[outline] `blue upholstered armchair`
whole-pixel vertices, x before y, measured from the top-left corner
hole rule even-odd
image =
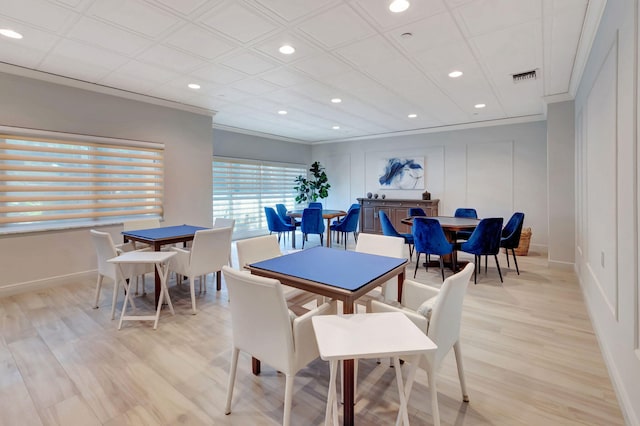
[[[390,220],[384,211],[380,210],[379,213],[379,217],[383,235],[387,236],[391,236],[403,238],[405,242],[409,247],[410,253],[410,261],[412,257],[414,246],[414,236],[409,233],[399,233],[395,228]]]
[[[481,261],[481,256],[493,255],[495,259],[501,282],[503,282],[501,272],[497,255],[499,251],[502,230],[503,218],[483,218],[471,235],[468,241],[459,244],[460,250],[475,255],[474,263],[478,266],[474,272],[474,283],[477,283],[477,272],[480,267]],[[487,261],[485,258],[485,274],[487,271]]]
[[[341,222],[337,224],[332,224],[330,228],[331,231],[341,232],[343,237],[345,250],[346,250],[347,240],[347,236],[349,232],[352,232],[355,240],[357,244],[357,237],[358,223],[360,212],[360,208],[356,209],[350,210]]]
[[[454,217],[472,218],[476,219],[478,218],[476,209],[472,208],[457,208],[454,213]],[[468,240],[473,232],[471,231],[456,231],[456,241],[459,239],[464,240]]]
[[[510,267],[509,262],[509,255],[508,250],[511,249],[518,276],[519,274],[519,269],[516,258],[515,249],[518,247],[524,220],[524,213],[517,212],[512,215],[502,231],[500,243],[500,247],[505,248],[505,252],[507,260],[508,267]]]
[[[413,223],[413,227],[412,231],[414,239],[414,248],[417,256],[414,277],[415,278],[419,264],[420,254],[424,252],[427,256],[433,254],[439,256],[440,267],[443,281],[444,281],[444,267],[443,256],[453,253],[454,245],[448,241],[441,226],[439,220],[425,217],[415,217]],[[428,262],[425,262],[425,268],[428,269]],[[453,270],[456,270],[454,263]]]
[[[274,232],[278,232],[278,242],[280,242],[280,238],[282,233],[291,232],[295,232],[295,226],[284,222],[277,213],[272,207],[264,207],[264,209],[270,234]]]
[[[422,217],[426,217],[427,215],[425,211],[422,208],[418,207],[408,208],[408,216],[411,217],[415,217],[417,216]]]
[[[323,244],[323,236],[325,231],[325,227],[322,215],[322,210],[318,208],[307,208],[303,210],[301,225],[300,229],[303,234],[303,241],[302,248],[304,249],[305,242],[308,238],[308,234],[319,234],[320,238],[320,243]]]

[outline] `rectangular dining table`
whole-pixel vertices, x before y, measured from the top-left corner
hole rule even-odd
[[[332,299],[342,301],[344,314],[354,314],[354,301],[396,276],[398,281],[398,300],[401,300],[405,270],[408,260],[404,258],[396,258],[323,247],[315,247],[301,251],[247,265],[246,268],[253,274],[278,280],[283,284],[328,297]],[[354,361],[351,359],[344,362],[343,378],[344,388],[344,425],[354,425]],[[260,374],[260,361],[253,359],[253,374]]]
[[[184,243],[194,240],[195,232],[199,230],[210,229],[204,227],[188,225],[182,225],[134,230],[124,231],[121,233],[126,241],[130,240],[147,244],[153,247],[155,251],[160,251],[163,245],[180,243]],[[161,292],[161,279],[156,269],[155,274],[155,294],[154,298],[156,307],[157,307]]]

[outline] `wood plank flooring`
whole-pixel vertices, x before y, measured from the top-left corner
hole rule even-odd
[[[121,331],[110,317],[111,285],[104,286],[99,309],[91,309],[95,281],[71,282],[64,286],[0,299],[0,425],[249,425],[276,425],[282,422],[285,377],[266,365],[258,378],[250,373],[250,357],[241,354],[231,416],[223,415],[230,354],[231,334],[226,285],[217,293],[212,275],[208,276],[208,291],[198,297],[198,315],[191,315],[188,285],[169,284],[176,315],[163,310],[157,331],[152,330],[152,322],[125,322]],[[453,353],[449,354],[437,379],[441,425],[624,425],[623,421],[574,273],[548,268],[545,258],[532,254],[519,258],[521,275],[506,267],[504,255],[500,255],[505,281],[501,285],[495,266],[479,275],[477,286],[471,281],[465,301],[462,325],[462,346],[470,403],[462,402]],[[394,425],[399,404],[394,371],[385,360],[379,365],[374,360],[360,362],[356,411],[356,425]],[[328,364],[318,359],[296,376],[292,415],[292,425],[323,425],[329,373]],[[424,371],[419,371],[409,402],[410,422],[415,425],[431,425],[430,392]],[[441,281],[438,268],[419,269],[417,281],[440,287]],[[139,308],[151,309],[152,293],[136,298]],[[409,265],[407,276],[412,276],[415,263]],[[153,277],[149,274],[147,285],[151,290]]]

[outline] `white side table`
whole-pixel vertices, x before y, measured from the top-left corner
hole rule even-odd
[[[313,317],[312,321],[321,358],[330,362],[330,379],[325,421],[325,426],[332,417],[334,426],[338,424],[338,412],[336,392],[336,378],[339,361],[349,359],[393,357],[400,400],[400,408],[397,421],[409,426],[407,407],[407,399],[416,373],[419,355],[438,349],[436,345],[402,313],[394,312],[392,313],[375,313],[344,315],[326,315]],[[404,386],[399,361],[399,356],[411,357],[406,386]]]
[[[150,251],[133,251],[131,252],[126,252],[114,258],[108,260],[108,262],[117,264],[120,269],[121,275],[124,276],[122,269],[122,264],[154,264],[160,278],[161,290],[155,315],[141,316],[126,315],[127,302],[131,302],[132,306],[135,312],[135,304],[131,298],[130,283],[125,281],[124,285],[125,289],[125,298],[118,327],[120,329],[124,320],[153,320],[154,324],[153,328],[157,329],[158,320],[165,295],[172,315],[176,315],[174,311],[168,291],[166,283],[169,270],[168,265],[171,258],[176,255],[176,252]]]

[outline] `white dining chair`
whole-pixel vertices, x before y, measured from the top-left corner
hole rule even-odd
[[[231,242],[232,228],[216,228],[196,231],[194,237],[192,246],[188,248],[171,247],[177,254],[170,264],[171,270],[178,274],[178,279],[180,282],[182,276],[189,276],[189,281],[193,314],[197,314],[196,305],[195,282],[197,276],[200,280],[201,292],[207,274],[212,273],[216,273],[216,281],[217,289],[220,290],[221,286],[221,271],[223,266],[229,264],[229,255],[231,247]]]
[[[113,280],[113,289],[111,313],[111,319],[115,319],[115,309],[120,282],[124,279],[132,279],[149,272],[153,272],[153,265],[124,265],[122,269],[122,276],[119,268],[114,264],[106,261],[116,257],[126,251],[133,251],[133,245],[128,243],[115,245],[109,233],[94,230],[90,230],[92,242],[96,251],[98,276],[95,290],[94,309],[98,309],[101,289],[105,277]],[[131,298],[132,304],[135,308],[133,298]]]
[[[214,230],[216,228],[231,228],[232,230],[232,240],[233,238],[233,232],[235,225],[235,219],[225,218],[217,217],[219,218],[214,218],[213,226]],[[230,251],[229,258],[229,266],[233,266],[232,262],[231,253]],[[205,290],[206,292],[206,287]]]
[[[160,227],[160,218],[146,218],[144,219],[138,219],[128,220],[123,223],[123,231],[127,231],[143,229],[147,229],[156,228]],[[141,243],[142,242],[130,241],[134,249],[141,249],[151,247],[147,244]],[[146,277],[142,276],[142,282],[143,294],[146,294],[145,283],[145,278]],[[136,276],[136,286],[135,295],[139,294],[139,281]]]
[[[242,271],[246,265],[281,256],[282,254],[278,241],[277,234],[269,235],[240,240],[236,242],[236,246],[238,261],[238,269]],[[325,301],[322,296],[288,286],[283,286],[283,291],[290,307],[299,313],[302,312],[303,306],[312,301],[315,300],[318,306]]]
[[[278,280],[261,277],[239,271],[224,265],[223,271],[229,294],[230,301],[232,340],[232,353],[225,409],[225,415],[230,413],[238,361],[240,350],[247,353],[285,375],[285,389],[283,426],[291,425],[291,409],[294,390],[294,377],[296,373],[318,357],[319,353],[311,320],[315,315],[336,314],[336,302],[325,303],[297,318],[287,307],[282,285]]]
[[[446,278],[440,289],[424,285],[411,280],[404,280],[401,307],[394,306],[375,300],[371,301],[371,312],[402,312],[422,330],[437,346],[437,350],[421,357],[419,366],[427,372],[429,386],[431,394],[431,402],[434,425],[440,425],[437,397],[436,376],[444,358],[453,347],[457,366],[463,401],[468,403],[469,399],[466,387],[460,343],[460,327],[464,296],[471,276],[475,268],[474,263],[468,263],[462,271]]]

